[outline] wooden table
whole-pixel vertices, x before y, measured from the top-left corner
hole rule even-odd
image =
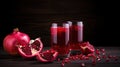
[[[2,48],[0,51],[0,67],[62,67],[61,64],[61,62],[55,61],[52,63],[45,63],[39,62],[35,59],[29,60],[24,59],[19,56],[18,57],[14,57],[9,55],[5,52],[4,52]],[[96,65],[92,65],[92,62],[88,61],[85,61],[84,60],[85,66],[88,67],[120,67],[120,47],[96,47],[96,49],[99,48],[97,49],[104,48],[105,49],[107,54],[109,54],[113,56],[115,56],[119,59],[117,61],[110,59],[109,62],[105,62],[107,61],[103,59],[100,60],[102,61],[97,62]],[[67,63],[63,66],[66,67],[81,67],[81,64],[79,63],[83,62],[83,61],[71,61],[71,63]],[[48,47],[44,47],[47,48],[48,50]]]

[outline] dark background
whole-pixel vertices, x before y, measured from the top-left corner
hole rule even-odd
[[[44,46],[50,46],[50,29],[51,23],[56,22],[57,22],[60,24],[69,20],[72,21],[77,21],[82,20],[84,23],[84,41],[88,41],[95,46],[120,46],[119,43],[119,27],[118,22],[119,24],[118,6],[117,2],[113,1],[106,2],[103,0],[98,1],[94,0],[12,0],[8,1],[4,0],[5,1],[1,2],[0,15],[0,47],[2,47],[2,42],[4,38],[7,34],[11,33],[13,29],[14,28],[18,27],[20,31],[28,34],[31,38],[32,39],[34,39],[38,37],[41,37],[42,41],[44,44]]]

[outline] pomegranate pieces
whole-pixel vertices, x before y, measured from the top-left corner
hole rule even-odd
[[[46,50],[42,52],[38,53],[38,55],[36,57],[38,61],[43,62],[52,62],[57,58],[58,54],[58,52],[52,49],[48,49],[50,50]]]
[[[42,52],[43,47],[43,43],[41,42],[40,38],[36,38],[35,40],[30,40],[29,44],[24,46],[21,45],[19,46],[18,47],[19,54],[24,58],[28,58],[26,59],[30,58],[28,59],[35,57],[36,57],[37,60],[41,62],[51,62],[55,60],[57,58],[58,52],[56,52],[56,51],[52,49],[48,49],[48,50]]]
[[[25,46],[20,45],[18,48],[19,53],[21,56],[25,58],[29,58],[33,57],[37,55],[37,53],[41,52],[41,51],[43,48],[43,44],[40,39],[41,38],[36,38],[35,40],[31,40],[29,44]],[[32,41],[32,42],[31,43],[31,41]]]
[[[80,49],[82,53],[82,54],[87,55],[94,52],[95,50],[96,49],[92,46],[94,45],[92,45],[88,42],[84,42],[80,44]]]

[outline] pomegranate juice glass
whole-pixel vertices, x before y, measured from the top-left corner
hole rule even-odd
[[[71,21],[67,22],[69,23],[70,29],[70,34],[69,38],[70,36],[69,45],[69,49],[74,50],[79,50],[80,48],[80,44],[83,40],[83,25],[82,21],[77,22],[77,24],[73,24],[73,26]]]
[[[68,48],[69,36],[69,24],[64,23],[63,26],[57,26],[57,23],[53,23],[51,29],[51,45],[52,49],[57,50],[59,52],[59,56],[64,57],[62,56],[67,56],[68,52],[69,52]]]

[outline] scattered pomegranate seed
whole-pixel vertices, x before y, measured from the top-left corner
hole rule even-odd
[[[100,50],[99,49],[95,49],[97,50],[95,51],[97,55],[100,55]]]
[[[64,63],[62,63],[61,66],[64,67]]]
[[[90,60],[93,62],[90,64],[95,65],[96,65],[96,62],[98,62],[102,60],[105,60],[105,62],[109,62],[110,60],[113,61],[113,60],[116,61],[118,60],[118,57],[113,55],[107,54],[104,48],[100,48],[99,50],[98,48],[92,53],[90,53],[86,55],[81,53],[82,54],[71,55],[70,52],[68,57],[63,59],[62,62],[62,67],[64,67],[65,63],[69,63],[69,62],[78,60],[79,61],[86,60]],[[83,63],[84,62],[80,63],[81,67],[85,67],[85,62]]]
[[[102,60],[100,59],[100,55],[97,56],[97,61],[98,61]]]
[[[60,58],[58,58],[57,61],[60,62]]]
[[[85,63],[81,63],[81,67],[85,67]]]

